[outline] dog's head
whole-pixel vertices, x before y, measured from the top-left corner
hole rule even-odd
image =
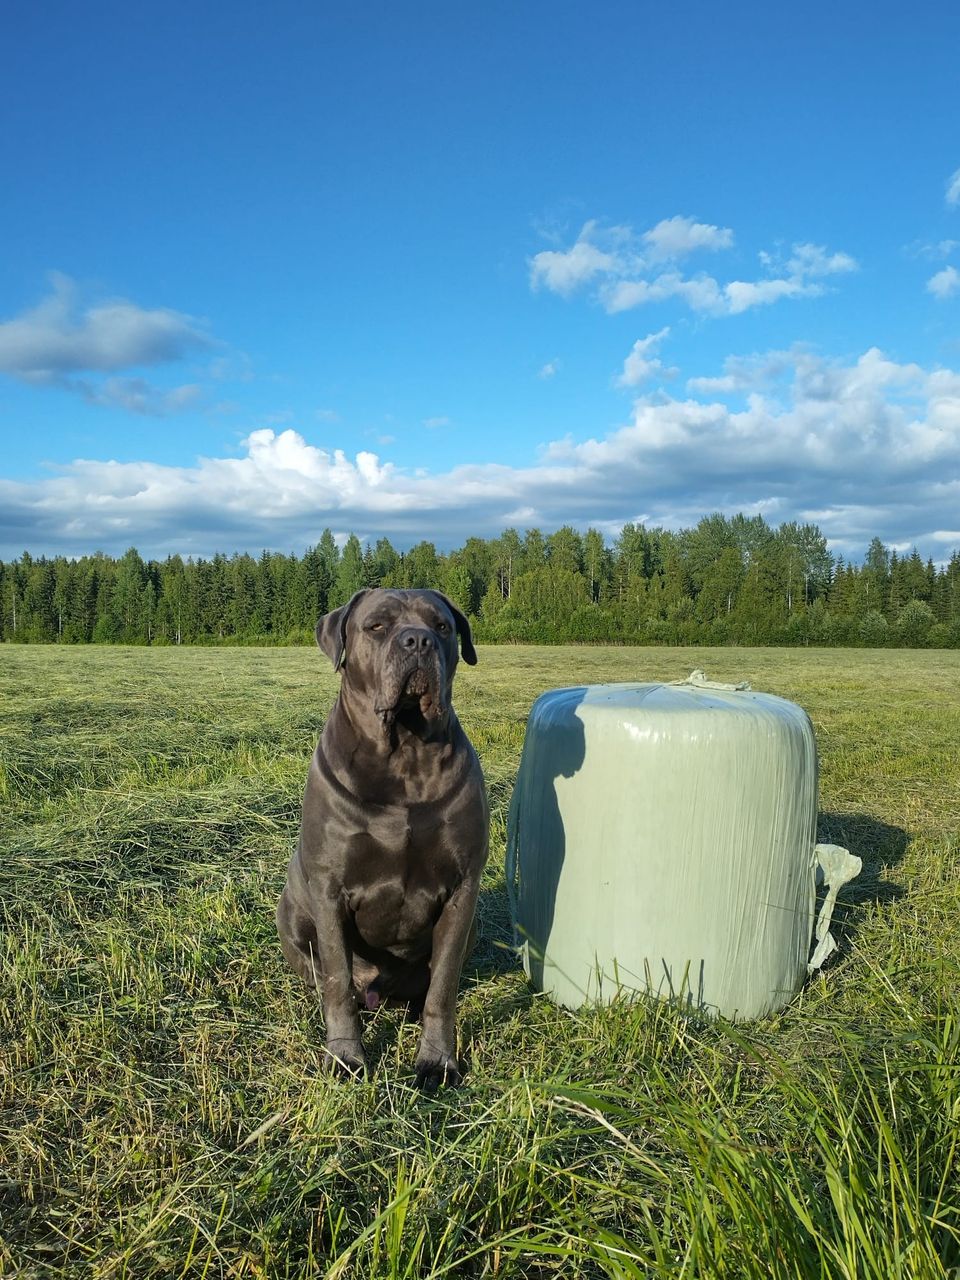
[[[346,604],[322,617],[316,627],[317,644],[344,674],[344,684],[374,711],[386,733],[398,717],[414,722],[420,719],[428,724],[439,722],[449,711],[453,678],[461,650],[465,662],[473,666],[477,659],[467,618],[446,596],[434,590],[363,589]]]

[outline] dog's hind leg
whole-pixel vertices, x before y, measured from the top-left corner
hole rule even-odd
[[[282,951],[291,969],[311,988],[320,989],[320,967],[315,926],[312,918],[293,903],[285,886],[277,907],[276,920]]]

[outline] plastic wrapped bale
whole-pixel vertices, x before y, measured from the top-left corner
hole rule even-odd
[[[685,1006],[736,1019],[757,1018],[784,1005],[835,946],[828,924],[838,887],[860,871],[860,861],[838,847],[816,845],[817,759],[814,731],[806,713],[794,703],[741,686],[711,684],[698,671],[682,684],[615,684],[558,689],[542,694],[531,710],[509,819],[507,876],[515,927],[529,979],[558,1003],[570,1007],[643,992],[677,1000]],[[817,925],[816,951],[810,958],[818,877],[825,881],[825,900]]]

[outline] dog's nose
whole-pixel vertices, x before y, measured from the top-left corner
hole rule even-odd
[[[401,648],[408,653],[427,653],[435,647],[434,635],[429,630],[418,628],[406,628],[399,633],[398,642]]]

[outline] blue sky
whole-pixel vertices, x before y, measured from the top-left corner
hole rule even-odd
[[[628,519],[682,527],[715,510],[818,522],[836,551],[859,558],[872,535],[943,561],[960,543],[960,11],[953,6],[708,4],[366,4],[66,4],[12,9],[0,58],[0,428],[0,556],[138,548],[146,555],[307,547],[323,530],[450,546],[509,526],[595,525],[611,535]]]

